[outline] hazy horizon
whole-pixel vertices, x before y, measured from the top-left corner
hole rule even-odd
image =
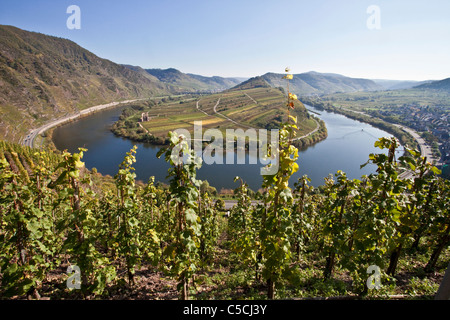
[[[53,1],[49,0],[3,0],[0,4],[0,24],[15,26],[22,29],[69,39],[102,58],[121,64],[135,65],[144,68],[174,68],[183,72],[208,76],[251,78],[269,72],[282,73],[287,65],[293,74],[299,74],[314,71],[322,73],[334,73],[354,78],[413,81],[440,80],[450,77],[450,42],[446,40],[450,38],[450,1],[440,0],[420,1],[352,0],[336,1],[324,0],[312,2],[302,1],[240,1],[230,0],[223,2],[201,1],[173,1],[169,2],[134,0],[123,2],[72,0]],[[80,29],[69,29],[66,22],[72,15],[66,11],[72,4],[80,7]]]

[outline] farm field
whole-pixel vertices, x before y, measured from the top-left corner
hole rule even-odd
[[[245,131],[249,129],[269,129],[276,128],[280,122],[287,120],[286,103],[285,95],[278,89],[265,87],[240,90],[230,90],[220,93],[198,97],[200,98],[155,104],[143,112],[148,112],[148,121],[140,122],[137,130],[142,133],[142,131],[161,140],[167,137],[168,132],[178,129],[186,129],[194,136],[194,122],[201,121],[203,134],[207,129],[218,129],[225,138],[226,129],[241,129]],[[290,114],[298,118],[299,128],[297,136],[304,136],[317,128],[317,122],[309,115],[301,102],[296,101],[295,107]],[[140,121],[141,111],[126,118],[135,122]]]

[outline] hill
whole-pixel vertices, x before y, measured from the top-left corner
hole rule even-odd
[[[171,98],[143,108],[137,104],[125,110],[119,120],[113,125],[112,130],[116,135],[128,138],[137,141],[151,143],[158,145],[168,143],[167,135],[169,131],[184,128],[194,135],[194,123],[201,120],[203,132],[209,129],[218,129],[224,138],[228,129],[279,129],[280,123],[287,120],[286,97],[284,91],[270,87],[265,80],[260,77],[255,77],[231,89],[214,94],[204,95],[196,99],[181,97]],[[305,147],[323,139],[327,136],[326,125],[308,113],[305,107],[300,101],[296,101],[294,109],[290,111],[292,115],[297,116],[299,129],[295,137],[298,147]],[[148,116],[145,120],[141,117],[143,112]]]
[[[0,138],[12,141],[17,141],[27,132],[29,128],[36,127],[50,120],[77,112],[90,106],[133,98],[143,98],[156,94],[167,93],[170,87],[147,74],[141,73],[99,57],[69,40],[23,30],[15,27],[0,25]]]
[[[391,80],[377,79],[373,79],[374,82],[379,85],[383,87],[384,90],[393,90],[410,89],[416,86],[423,84],[433,82],[431,81],[416,81],[410,80],[412,81],[404,80]]]
[[[207,77],[194,74],[187,74],[173,68],[167,69],[146,69],[145,71],[152,76],[153,76],[162,82],[168,84],[173,92],[202,92],[207,93],[223,91],[232,87],[240,83],[242,79],[234,78],[225,78],[216,76],[212,77]]]
[[[294,74],[293,78],[290,82],[291,91],[299,95],[308,96],[306,95],[323,94],[342,92],[373,91],[379,90],[383,90],[383,87],[377,84],[373,80],[346,77],[338,74],[311,72],[299,74]],[[285,84],[281,74],[271,73],[267,73],[262,76],[271,86],[276,87],[284,86]]]
[[[415,87],[415,89],[424,90],[434,90],[448,92],[450,93],[450,78],[449,78],[438,81],[434,81],[430,83],[423,84]]]

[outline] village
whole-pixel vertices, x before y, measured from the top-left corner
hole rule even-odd
[[[437,164],[439,168],[443,170],[443,175],[448,177],[450,174],[449,170],[450,158],[450,143],[449,138],[450,134],[449,115],[448,108],[439,106],[420,106],[416,104],[410,104],[394,108],[384,108],[376,112],[376,116],[390,122],[400,122],[410,128],[420,133],[422,136],[432,148],[434,155],[437,155],[440,160]]]

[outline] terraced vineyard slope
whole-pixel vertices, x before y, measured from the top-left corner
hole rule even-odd
[[[285,95],[282,90],[270,87],[265,81],[258,77],[243,83],[229,90],[216,94],[201,96],[180,100],[167,101],[152,105],[147,108],[136,107],[135,112],[125,111],[120,121],[115,124],[113,130],[116,134],[141,141],[154,142],[158,144],[163,143],[169,131],[173,131],[177,129],[185,129],[194,135],[194,122],[201,121],[203,132],[209,129],[219,129],[224,137],[227,129],[240,129],[244,132],[249,129],[276,129],[280,123],[287,120],[287,114],[285,110]],[[298,118],[299,128],[298,137],[305,136],[314,131],[322,133],[327,131],[319,122],[309,114],[301,102],[297,101],[291,114]],[[149,116],[142,121],[142,112]]]

